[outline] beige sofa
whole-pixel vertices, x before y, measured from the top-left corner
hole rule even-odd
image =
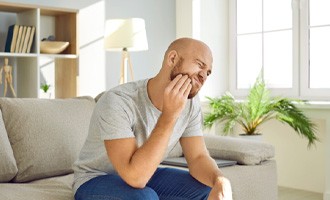
[[[0,107],[1,111],[0,122],[0,200],[70,200],[74,198],[71,189],[73,179],[72,166],[77,157],[87,135],[90,117],[96,102],[92,97],[80,97],[72,99],[34,99],[0,98]],[[222,168],[223,173],[232,181],[233,195],[235,200],[277,200],[276,162],[272,158],[274,154],[274,149],[270,144],[227,137],[211,136],[205,136],[205,140],[211,155],[219,158],[237,160],[237,165]],[[171,152],[172,156],[181,156],[180,148],[176,148],[179,151]]]

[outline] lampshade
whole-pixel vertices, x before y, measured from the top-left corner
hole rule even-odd
[[[145,27],[144,19],[138,18],[131,18],[129,19],[111,19],[106,21],[105,28],[105,33],[104,38],[105,36],[104,46],[106,50],[113,51],[122,51],[125,47],[129,51],[139,51],[148,50],[148,45]]]

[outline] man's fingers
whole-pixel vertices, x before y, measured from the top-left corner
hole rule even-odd
[[[176,83],[173,89],[173,90],[180,91],[183,86],[185,83],[187,79],[189,79],[188,75],[183,75]]]
[[[172,91],[175,91],[175,93],[183,95],[186,99],[187,98],[189,94],[192,87],[191,82],[191,80],[188,75],[184,75],[177,81],[176,82],[176,83],[174,87],[173,89],[172,87]]]
[[[189,94],[192,87],[191,81],[192,82],[190,78],[186,79],[186,80],[180,90],[180,92],[182,92],[184,97],[187,98]]]
[[[169,83],[168,87],[171,91],[172,90],[180,79],[181,79],[182,75],[183,74],[179,74]]]
[[[184,94],[183,94],[185,98],[187,98],[191,90],[192,86],[192,85],[190,82],[184,92]]]

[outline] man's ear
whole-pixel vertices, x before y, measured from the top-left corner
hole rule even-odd
[[[167,58],[167,62],[168,66],[169,66],[173,67],[177,61],[176,61],[178,57],[178,55],[177,51],[173,50],[172,50],[168,53]]]

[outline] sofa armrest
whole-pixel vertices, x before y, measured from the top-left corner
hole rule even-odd
[[[265,161],[274,157],[275,151],[274,147],[270,144],[260,141],[249,140],[240,138],[222,136],[210,135],[205,134],[204,138],[206,146],[211,156],[211,157],[230,160],[234,160],[238,162],[238,164],[249,165],[254,165],[259,164]]]

